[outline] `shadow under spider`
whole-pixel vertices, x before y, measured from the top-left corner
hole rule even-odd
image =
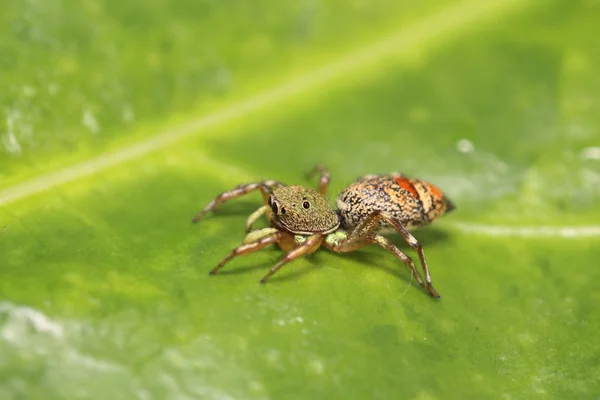
[[[378,268],[385,271],[391,275],[408,283],[413,279],[405,265],[391,254],[375,244],[372,244],[356,251],[345,253],[337,253],[327,250],[323,247],[314,254],[302,257],[312,265],[297,268],[294,262],[284,266],[282,271],[270,278],[266,283],[292,281],[300,278],[304,275],[328,266],[329,262],[322,259],[317,259],[318,253],[324,251],[346,259],[355,261],[369,268]],[[278,254],[270,261],[248,265],[238,268],[220,270],[217,275],[240,275],[260,270],[268,272],[284,254],[277,246],[272,246],[262,251],[266,253]],[[427,248],[432,247],[437,243],[449,241],[450,235],[445,231],[434,228],[428,228],[416,232],[417,238],[427,253]],[[400,236],[395,234],[385,235],[414,260],[420,272],[418,256]],[[397,264],[392,264],[389,259],[394,260]]]

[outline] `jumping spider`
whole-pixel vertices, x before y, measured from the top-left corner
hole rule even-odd
[[[318,165],[308,175],[320,174],[317,191],[297,185],[287,186],[278,181],[270,180],[240,185],[217,196],[199,213],[192,220],[197,223],[208,212],[217,210],[223,203],[258,189],[262,193],[264,205],[249,216],[246,225],[247,235],[242,244],[225,257],[209,274],[214,274],[234,257],[251,253],[275,243],[287,254],[259,281],[264,283],[285,264],[303,255],[312,254],[322,245],[335,252],[343,253],[356,250],[373,243],[378,244],[393,254],[409,267],[417,282],[435,298],[441,297],[433,287],[422,246],[406,229],[426,225],[455,208],[452,202],[435,186],[422,180],[408,178],[399,174],[363,176],[343,190],[337,199],[337,211],[331,207],[325,197],[330,182],[330,174],[324,166]],[[412,249],[418,254],[425,277],[423,281],[412,260],[385,237],[380,234],[392,231],[399,233]],[[268,228],[251,231],[252,224],[265,213],[271,224]]]

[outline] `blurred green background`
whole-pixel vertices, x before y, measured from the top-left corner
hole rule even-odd
[[[139,399],[417,398],[598,398],[600,394],[600,270],[600,100],[600,4],[596,1],[373,1],[311,0],[143,1],[7,0],[0,16],[0,143],[0,399]],[[212,278],[206,273],[244,238],[243,221],[261,203],[258,194],[231,203],[193,227],[189,221],[215,195],[239,183],[269,178],[311,186],[302,175],[321,161],[333,172],[330,200],[359,175],[397,171],[431,181],[443,189],[458,206],[456,211],[415,234],[424,246],[440,301],[431,300],[410,277],[405,267],[376,246],[342,256],[323,251],[285,267],[263,287],[256,283],[282,254],[276,247],[237,259]],[[415,257],[398,236],[391,239]]]

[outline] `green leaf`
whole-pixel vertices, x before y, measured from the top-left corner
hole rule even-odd
[[[403,2],[352,3],[340,1],[296,3],[248,2],[93,2],[36,5],[14,0],[3,20],[11,22],[12,35],[0,42],[14,56],[1,64],[7,122],[0,161],[0,399],[33,398],[257,398],[597,398],[599,391],[600,273],[595,266],[600,254],[599,72],[598,7],[590,2],[425,2],[409,6]],[[237,258],[212,278],[207,272],[243,239],[245,218],[261,204],[257,193],[229,203],[194,226],[189,219],[216,195],[242,182],[269,179],[315,186],[302,175],[320,161],[333,172],[329,200],[359,175],[396,171],[429,180],[443,189],[458,206],[457,211],[414,233],[424,248],[440,300],[433,300],[412,280],[406,267],[376,245],[343,256],[323,250],[282,268],[265,286],[257,282],[282,255],[277,247]],[[223,90],[211,69],[225,65],[235,83]],[[397,237],[390,238],[415,259],[416,255]],[[134,121],[121,119],[127,106],[135,113]],[[60,92],[47,91],[54,81]]]

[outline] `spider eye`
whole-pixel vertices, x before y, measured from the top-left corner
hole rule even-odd
[[[278,207],[276,202],[272,202],[272,203],[271,207],[274,214],[277,214],[278,212]]]
[[[281,213],[285,215],[286,214],[286,210],[283,206],[281,209]]]
[[[302,204],[305,209],[309,209],[310,207],[310,203],[308,201],[304,201],[303,204]]]

